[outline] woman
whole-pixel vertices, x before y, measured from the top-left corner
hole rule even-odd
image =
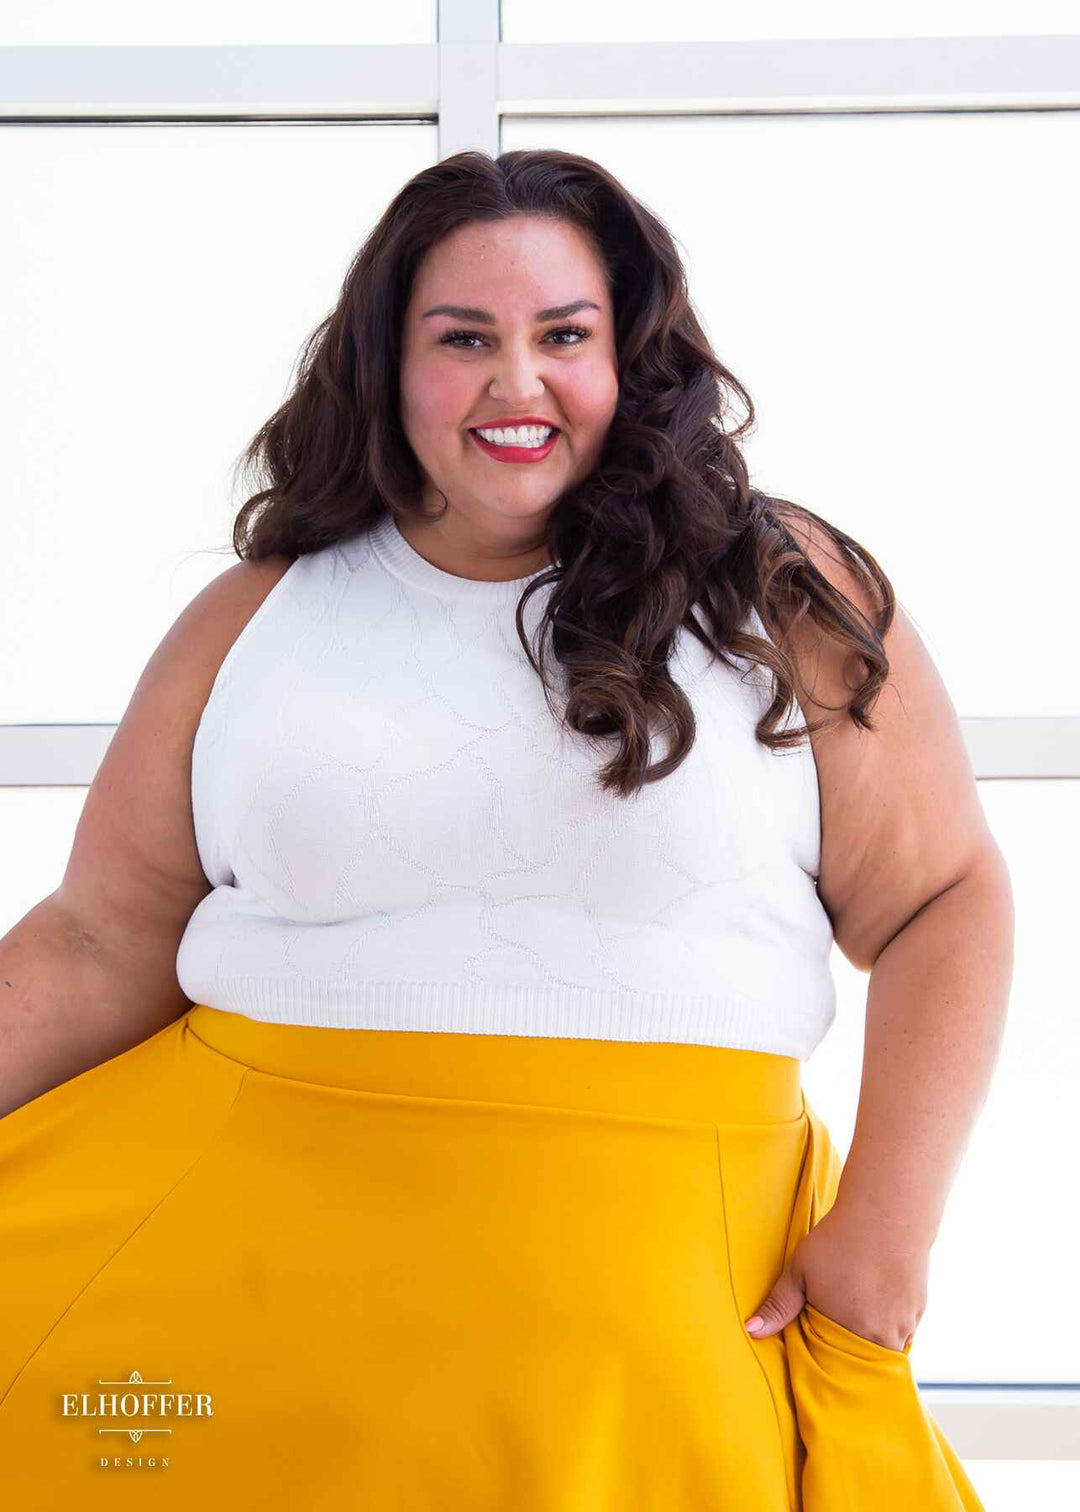
[[[90,790],[62,885],[0,943],[7,1053],[0,1139],[0,1445],[17,1505],[104,1507],[149,1475],[140,1505],[376,1509],[730,1509],[979,1508],[957,1455],[921,1402],[908,1358],[945,1195],[996,1055],[1011,949],[1008,876],[986,825],[949,697],[874,558],[822,518],[751,489],[738,444],[754,408],[700,331],[670,233],[598,164],[572,154],[542,151],[451,156],[406,183],[355,259],[336,308],[313,336],[294,392],[246,450],[269,482],[239,512],[233,542],[241,561],[196,597],[153,656]],[[856,1137],[845,1168],[800,1087],[800,1069],[833,1022],[832,940],[871,978],[867,1063]],[[743,427],[722,427],[732,393],[747,405]]]

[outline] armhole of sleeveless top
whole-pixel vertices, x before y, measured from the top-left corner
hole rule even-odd
[[[246,622],[223,657],[206,700],[196,728],[195,739],[197,740],[204,721],[219,689],[222,685],[236,653],[248,634],[268,609],[297,565],[304,560],[304,556],[298,556],[281,575]]]
[[[796,692],[790,704],[777,725],[777,733],[792,729],[809,722]],[[769,632],[759,611],[752,604],[747,613],[747,625],[751,633],[767,641],[774,649],[778,649],[776,638]],[[771,688],[773,677],[771,670],[756,662],[751,673],[752,678],[762,689]],[[794,749],[809,757],[817,773],[816,757],[810,735],[804,735]]]

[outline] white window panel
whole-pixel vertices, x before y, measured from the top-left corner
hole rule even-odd
[[[1075,859],[1080,846],[1080,781],[980,781],[979,794],[991,829],[1010,869],[1016,916],[1015,967],[1006,1032],[987,1099],[953,1185],[931,1259],[928,1305],[912,1347],[912,1365],[920,1382],[1076,1382],[1080,1360],[1080,1318],[1071,1307],[1052,1309],[1053,1317],[1036,1326],[1032,1320],[1041,1300],[1060,1294],[1063,1259],[1080,1250],[1080,1215],[1067,1195],[1069,1152],[1076,1150],[1075,1087],[1080,1055],[1080,1000],[1069,943],[1075,931]],[[854,1129],[861,1075],[868,975],[855,970],[835,946],[830,965],[838,988],[835,1023],[802,1072],[806,1096],[825,1121],[842,1158],[846,1158]]]
[[[247,493],[230,473],[244,445],[286,397],[303,341],[336,303],[349,261],[402,182],[435,159],[437,128],[427,125],[350,124],[126,125],[9,126],[0,136],[0,168],[8,203],[18,206],[0,243],[4,364],[0,365],[0,397],[6,437],[3,484],[4,551],[0,553],[0,645],[4,650],[0,723],[117,722],[150,653],[191,596],[232,561],[231,524]]]
[[[549,0],[541,6],[530,0],[501,0],[501,33],[503,42],[586,42],[832,39],[851,37],[893,38],[1080,33],[1080,12],[1074,0],[887,0],[870,6],[861,0],[745,0],[740,4],[717,4],[715,0],[670,0],[663,5],[612,0]]]
[[[95,0],[91,7],[82,0],[34,0],[33,4],[5,7],[0,14],[0,46],[9,45],[216,45],[362,43],[434,43],[437,36],[437,0],[397,0],[393,6],[376,6],[341,0],[309,0],[301,7],[283,0],[185,0],[185,5],[148,6],[140,0]]]
[[[543,145],[583,153],[603,163],[666,222],[684,253],[692,296],[720,359],[748,386],[757,411],[756,431],[744,444],[753,482],[767,492],[794,498],[843,528],[877,556],[935,657],[961,715],[1074,715],[1080,711],[1080,685],[1064,670],[1077,664],[1078,639],[1071,553],[1054,545],[1072,539],[1080,493],[1072,435],[1080,402],[1080,286],[1074,274],[1080,211],[1068,191],[1080,149],[1080,112],[934,114],[503,119],[502,150]]]
[[[1034,1507],[1043,1512],[1073,1512],[1080,1504],[1080,1459],[1052,1460],[964,1459],[963,1464],[978,1496],[992,1512],[1031,1512]]]
[[[60,885],[67,864],[87,790],[86,786],[0,786],[0,939],[31,909]]]

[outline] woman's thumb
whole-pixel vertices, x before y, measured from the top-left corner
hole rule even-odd
[[[746,1322],[747,1331],[757,1338],[767,1337],[778,1332],[800,1314],[805,1303],[805,1290],[788,1266],[784,1271],[765,1300]]]

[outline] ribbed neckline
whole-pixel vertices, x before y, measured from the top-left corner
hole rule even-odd
[[[476,580],[455,575],[438,568],[417,552],[401,533],[394,515],[388,511],[369,531],[372,547],[383,566],[400,579],[441,597],[501,603],[509,599],[517,600],[525,586],[535,577],[548,570],[546,565],[533,573],[517,579],[498,581]]]

